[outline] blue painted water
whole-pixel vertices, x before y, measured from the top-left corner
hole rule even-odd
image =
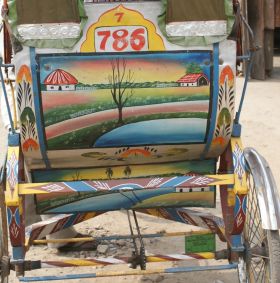
[[[169,144],[176,144],[191,143],[204,142],[207,125],[207,119],[191,118],[175,118],[171,119],[162,119],[132,123],[115,129],[105,134],[98,139],[93,147],[108,147],[146,145]]]

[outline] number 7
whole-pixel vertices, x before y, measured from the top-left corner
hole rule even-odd
[[[111,32],[109,31],[101,31],[97,32],[98,37],[99,36],[103,36],[103,39],[101,41],[100,48],[101,50],[105,50],[106,49],[106,45],[107,41],[111,34]]]
[[[122,19],[124,15],[124,13],[118,12],[120,13],[116,13],[113,15],[118,17],[117,22],[120,22]]]

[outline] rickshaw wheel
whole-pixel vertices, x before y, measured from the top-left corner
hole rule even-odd
[[[243,241],[245,248],[245,252],[243,257],[240,261],[238,270],[240,282],[253,282],[264,283],[262,282],[280,283],[280,239],[278,230],[264,230],[262,227],[262,223],[260,211],[260,206],[254,181],[254,176],[249,172],[247,178],[247,183],[249,191],[247,196],[246,215],[246,220],[243,233]]]
[[[0,269],[1,283],[6,283],[8,282],[8,278],[10,271],[10,266],[8,252],[8,237],[7,220],[6,209],[4,195],[4,185],[3,187],[4,179],[0,184]],[[1,176],[3,176],[2,173],[2,167],[1,170]]]

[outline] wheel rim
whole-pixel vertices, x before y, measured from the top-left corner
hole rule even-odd
[[[238,278],[240,283],[247,283],[248,281],[246,274],[246,266],[245,262],[243,258],[241,258],[239,259],[238,268]]]
[[[246,213],[246,220],[244,230],[244,243],[246,251],[244,259],[244,266],[247,277],[247,282],[269,282],[270,274],[270,263],[268,255],[267,232],[262,228],[262,224],[259,204],[258,200],[257,193],[252,175],[248,173],[247,183],[249,191],[247,198]]]

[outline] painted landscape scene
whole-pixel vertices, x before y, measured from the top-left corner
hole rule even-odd
[[[211,88],[211,52],[171,52],[131,54],[105,55],[96,54],[74,55],[39,55],[41,98],[47,144],[49,150],[82,148],[105,147],[138,146],[145,145],[204,143],[207,131]]]

